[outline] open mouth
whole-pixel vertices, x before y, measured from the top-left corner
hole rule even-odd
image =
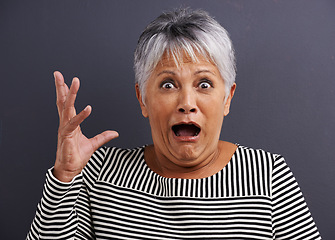
[[[197,126],[193,124],[179,124],[172,126],[172,129],[174,133],[177,137],[181,136],[186,137],[191,137],[198,136],[199,132],[200,134],[201,129]]]

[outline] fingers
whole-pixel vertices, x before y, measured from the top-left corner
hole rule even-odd
[[[63,106],[63,114],[62,118],[65,120],[69,120],[75,116],[76,115],[76,111],[74,105],[76,99],[80,84],[80,82],[78,78],[73,78],[71,86],[67,94],[66,99]]]
[[[118,132],[114,131],[111,131],[109,130],[104,132],[100,134],[99,134],[94,137],[90,139],[91,143],[92,143],[93,151],[95,151],[100,147],[113,139],[118,137],[119,136]]]
[[[76,115],[68,121],[68,122],[64,130],[65,130],[66,133],[70,133],[74,131],[91,113],[92,109],[91,106],[88,105],[88,106],[77,115]]]
[[[76,111],[74,105],[80,85],[80,82],[78,78],[74,78],[71,85],[70,90],[66,84],[65,84],[63,75],[59,72],[55,70],[54,74],[56,90],[57,100],[57,107],[60,120],[60,123],[66,124],[68,121],[76,115]]]
[[[70,88],[65,84],[63,75],[59,71],[55,71],[54,74],[56,90],[57,100],[57,107],[60,119],[60,126],[61,132],[59,132],[62,136],[72,134],[86,118],[90,115],[92,110],[91,106],[88,106],[78,114],[76,116],[76,111],[74,105],[80,85],[79,79],[75,77],[72,82]],[[119,134],[115,131],[106,131],[97,135],[90,140],[92,147],[94,151],[111,140],[119,136]]]
[[[69,90],[67,86],[64,82],[64,80],[63,76],[60,72],[56,71],[54,73],[56,91],[57,101],[57,107],[60,119],[63,109],[63,105],[66,99],[67,94]]]

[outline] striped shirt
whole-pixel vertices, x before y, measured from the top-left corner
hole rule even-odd
[[[152,171],[146,164],[144,157],[144,147],[133,149],[101,148],[95,152],[81,174],[77,176],[69,183],[61,183],[52,174],[52,168],[48,172],[42,198],[26,239],[181,239],[321,239],[298,185],[282,156],[241,146],[238,147],[230,161],[222,170],[210,177],[198,179],[165,178]]]

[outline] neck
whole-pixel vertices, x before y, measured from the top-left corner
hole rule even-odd
[[[194,179],[205,178],[213,175],[223,169],[229,161],[234,153],[237,147],[236,145],[227,142],[223,142],[219,141],[217,149],[211,152],[208,156],[204,156],[203,159],[197,159],[189,161],[186,165],[183,160],[176,160],[172,161],[164,155],[157,151],[153,145],[146,147],[144,154],[145,161],[151,170],[160,175],[164,177],[171,178]]]

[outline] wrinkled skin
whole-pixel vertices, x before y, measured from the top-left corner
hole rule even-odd
[[[137,85],[137,95],[142,111],[143,116],[149,118],[151,129],[153,142],[153,146],[147,147],[145,153],[145,158],[149,166],[156,172],[167,177],[194,178],[205,177],[213,174],[222,169],[229,159],[237,147],[233,144],[219,141],[222,123],[224,118],[229,112],[230,105],[236,86],[234,83],[226,101],[225,90],[225,85],[217,67],[213,64],[202,57],[198,55],[198,62],[192,62],[190,58],[184,55],[183,62],[177,67],[173,59],[169,58],[165,55],[154,70],[148,80],[146,90],[145,99],[143,99]],[[184,136],[174,132],[172,127],[179,124],[185,124],[197,126],[201,129],[199,134],[195,133],[185,128],[181,132]]]
[[[91,106],[87,106],[84,110],[77,114],[74,105],[79,88],[80,82],[78,78],[74,78],[70,88],[64,83],[64,78],[60,72],[57,71],[54,73],[57,99],[57,106],[59,117],[58,142],[57,147],[56,159],[53,172],[54,176],[59,180],[63,182],[70,182],[74,177],[80,173],[89,160],[91,155],[101,146],[114,138],[118,137],[118,133],[114,131],[106,131],[90,139],[83,135],[80,125],[91,113],[92,109]]]

